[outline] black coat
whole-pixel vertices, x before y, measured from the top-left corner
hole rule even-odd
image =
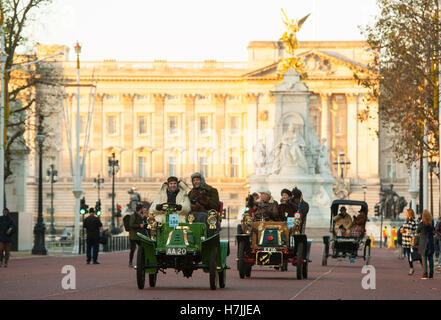
[[[102,224],[100,220],[97,216],[93,215],[89,215],[84,221],[84,227],[87,231],[87,237],[90,238],[98,238],[100,235],[100,229],[102,226]]]
[[[7,216],[0,216],[0,242],[10,242],[12,241],[11,237],[12,235],[16,230],[16,224],[9,215]],[[12,233],[8,236],[6,233],[11,229]]]
[[[424,225],[423,223],[419,223],[418,227],[417,228],[417,233],[420,233],[419,245],[418,250],[421,255],[426,256],[433,255],[434,251],[434,228],[433,223],[430,225]]]

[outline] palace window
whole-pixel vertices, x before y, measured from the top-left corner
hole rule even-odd
[[[237,157],[231,157],[230,160],[230,177],[235,178],[239,176],[239,161]]]
[[[200,119],[200,134],[203,135],[207,135],[209,127],[209,120],[208,116],[201,116]]]
[[[84,115],[80,115],[80,134],[84,134],[86,133],[87,117]]]
[[[107,117],[107,131],[108,135],[116,135],[117,133],[117,120],[116,116],[112,115],[108,116]]]
[[[203,175],[204,177],[208,177],[208,162],[206,157],[200,157],[200,171]]]
[[[138,134],[141,135],[147,135],[148,133],[148,117],[145,115],[139,115],[138,118]]]
[[[146,176],[146,162],[144,157],[138,157],[138,177],[143,178],[147,177]]]
[[[240,128],[240,117],[238,116],[231,116],[230,119],[230,129],[233,130],[239,130]]]
[[[390,159],[386,161],[386,177],[390,179],[396,179],[396,163],[394,160]]]
[[[334,133],[337,135],[343,135],[345,130],[345,117],[343,116],[336,116],[335,119],[335,128]]]
[[[168,124],[169,134],[172,135],[176,135],[178,132],[178,117],[176,116],[169,116],[168,119]]]
[[[176,158],[174,157],[169,157],[169,166],[168,175],[171,176],[177,176],[176,163]]]

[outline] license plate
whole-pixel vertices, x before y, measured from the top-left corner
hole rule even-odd
[[[267,247],[263,248],[263,251],[266,252],[275,252],[277,251],[276,248],[270,247]]]
[[[167,248],[166,251],[166,255],[186,255],[187,251],[186,248]]]

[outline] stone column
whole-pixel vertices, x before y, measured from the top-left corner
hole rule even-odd
[[[91,169],[93,177],[96,177],[98,174],[105,175],[108,167],[104,168],[103,151],[104,120],[103,103],[105,98],[105,94],[101,93],[97,93],[95,103],[92,121],[91,134],[91,143],[90,147],[94,150],[90,153],[91,161]]]
[[[331,94],[329,93],[320,93],[321,103],[321,140],[326,139],[326,140],[325,144],[327,148],[331,149],[331,145],[330,124],[329,122],[330,118],[330,100]]]
[[[214,166],[213,171],[213,176],[216,177],[221,178],[226,176],[226,163],[230,160],[226,158],[228,156],[226,148],[225,150],[226,122],[226,100],[229,95],[221,93],[223,94],[214,94],[214,96],[216,111],[215,115],[216,121],[215,129],[217,133],[218,139],[216,148],[217,152],[217,157],[218,163]]]
[[[247,134],[246,138],[247,154],[247,158],[245,161],[243,170],[244,176],[246,176],[254,172],[255,172],[254,149],[258,141],[257,127],[258,111],[259,99],[260,93],[248,93],[243,97],[245,103],[247,107],[247,117],[246,115],[247,123]]]
[[[358,143],[357,139],[358,133],[358,94],[354,93],[346,94],[347,110],[347,156],[351,163],[349,173],[349,177],[354,179],[358,179]]]
[[[152,132],[153,134],[153,146],[155,150],[152,154],[153,168],[152,177],[161,177],[165,176],[164,148],[166,124],[164,118],[164,108],[165,100],[168,94],[160,93],[153,93],[154,107],[155,112],[154,112],[152,120],[153,128]]]
[[[134,94],[122,94],[123,106],[123,111],[122,115],[123,119],[123,132],[122,136],[123,142],[123,150],[121,153],[121,177],[134,177],[134,153],[133,149],[134,145],[134,131],[136,127],[134,124]]]
[[[186,125],[185,123],[186,131],[186,143],[185,147],[187,151],[185,161],[187,162],[183,168],[183,173],[196,172],[197,170],[197,163],[196,142],[199,123],[195,113],[195,105],[196,101],[200,96],[197,94],[184,94],[183,96],[185,103],[185,113]]]
[[[62,133],[63,132],[61,159],[61,165],[60,169],[59,177],[67,176],[68,177],[72,177],[72,171],[71,164],[70,153],[69,149],[74,147],[72,146],[74,145],[69,146],[67,134],[68,129],[71,136],[71,141],[73,145],[75,143],[75,132],[73,128],[75,124],[71,121],[75,120],[72,107],[74,95],[72,94],[67,94],[67,96],[65,99],[65,103],[64,107],[69,111],[70,118],[69,119],[71,127],[66,129],[65,119],[63,115],[63,128]],[[74,152],[73,148],[72,152]]]

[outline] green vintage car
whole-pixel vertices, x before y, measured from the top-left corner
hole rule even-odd
[[[186,223],[178,223],[178,205],[165,203],[160,205],[156,209],[166,212],[166,222],[162,224],[150,219],[149,226],[154,232],[152,238],[137,233],[140,243],[138,251],[136,272],[138,288],[143,289],[145,285],[146,274],[148,274],[150,287],[156,287],[158,271],[165,273],[165,269],[172,268],[177,272],[182,271],[184,277],[190,278],[195,270],[200,269],[209,274],[209,283],[212,290],[216,290],[218,282],[220,288],[224,288],[226,283],[226,269],[230,268],[226,265],[226,258],[230,253],[228,241],[220,240],[219,230],[220,226],[220,213],[213,210],[208,213],[203,213],[204,222],[194,222],[201,221],[201,216],[195,218],[195,214],[191,213],[187,216]]]

